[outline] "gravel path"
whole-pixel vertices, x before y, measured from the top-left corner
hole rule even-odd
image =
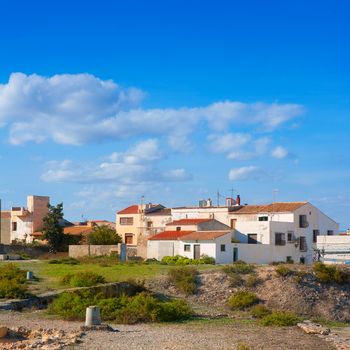
[[[237,343],[242,342],[256,350],[326,350],[335,349],[324,341],[314,336],[306,334],[296,327],[282,328],[260,327],[255,325],[238,323],[224,323],[219,320],[207,322],[193,322],[181,324],[144,324],[131,326],[127,325],[114,325],[120,332],[89,331],[80,345],[68,348],[72,350],[115,350],[119,349],[128,350],[187,350],[192,349],[197,350],[221,350],[236,349]],[[47,318],[43,312],[38,312],[15,313],[0,313],[0,325],[13,326],[24,326],[32,329],[45,328],[59,328],[67,331],[78,330],[82,323],[57,320]]]

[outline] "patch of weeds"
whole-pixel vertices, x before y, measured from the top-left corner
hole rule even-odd
[[[74,258],[68,257],[60,259],[52,259],[47,262],[50,264],[61,264],[72,265],[76,265],[80,264],[80,261]]]
[[[229,277],[230,285],[232,287],[238,287],[242,285],[243,285],[244,280],[243,279],[238,273],[231,273],[227,276]]]
[[[252,350],[252,348],[251,348],[247,345],[245,343],[239,342],[241,343],[238,343],[236,350]]]
[[[284,311],[273,311],[272,313],[266,316],[261,319],[261,324],[264,326],[275,326],[279,327],[286,326],[294,326],[299,322],[302,320],[299,317],[292,313]]]
[[[196,280],[197,270],[193,268],[189,267],[177,267],[179,268],[174,268],[169,270],[168,275],[170,281],[175,284],[176,288],[188,295],[195,294],[196,292]]]
[[[256,294],[248,291],[238,291],[229,297],[228,302],[228,304],[231,308],[235,310],[235,309],[242,310],[250,307],[257,303],[258,303],[259,300]]]
[[[278,276],[282,277],[286,277],[292,275],[293,273],[293,271],[288,267],[284,264],[281,264],[277,266],[275,270],[278,275]]]
[[[249,275],[248,275],[245,281],[245,283],[246,287],[251,288],[256,287],[261,281],[255,274],[251,274]]]
[[[320,324],[323,326],[331,328],[336,327],[349,327],[349,323],[347,322],[336,321],[327,319],[323,317],[316,317],[311,319],[312,322]]]
[[[265,306],[261,304],[259,304],[253,306],[250,311],[253,317],[260,319],[261,319],[271,314],[271,311]]]
[[[174,256],[166,256],[162,258],[161,263],[161,264],[166,265],[176,265],[180,266],[189,265],[213,264],[215,264],[215,259],[210,257],[206,255],[202,255],[200,259],[193,259],[185,257],[178,255]]]
[[[250,274],[254,272],[255,268],[253,265],[242,262],[236,262],[231,265],[227,265],[223,267],[223,271],[228,275],[232,273],[245,274]]]
[[[303,279],[307,274],[306,272],[302,271],[297,271],[295,274],[294,278],[296,283],[299,284],[303,281]]]
[[[321,262],[316,262],[313,267],[313,270],[317,279],[321,282],[324,283],[331,283],[333,282],[339,284],[345,284],[350,282],[350,275],[349,271],[340,268],[332,265],[326,265]]]
[[[68,274],[64,276],[61,280],[61,284],[69,285],[73,287],[87,287],[94,286],[98,284],[104,283],[106,282],[103,276],[100,275],[92,272],[87,271],[85,272],[79,272],[75,274]]]
[[[27,296],[26,271],[20,269],[14,264],[10,263],[0,267],[0,298],[23,298]]]

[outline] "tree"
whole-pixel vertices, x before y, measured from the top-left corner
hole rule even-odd
[[[92,232],[88,235],[88,242],[89,244],[100,245],[112,245],[117,244],[122,242],[122,238],[117,234],[115,230],[110,227],[106,225],[102,225],[100,226],[96,226],[94,227]]]
[[[65,245],[66,238],[62,226],[60,226],[60,220],[63,219],[63,203],[60,203],[55,206],[48,205],[49,210],[47,215],[43,219],[43,236],[48,242],[49,247],[51,252],[56,252],[63,249]]]

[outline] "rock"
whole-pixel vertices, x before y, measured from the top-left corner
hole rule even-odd
[[[315,334],[326,335],[330,334],[330,329],[322,326],[322,325],[314,323],[313,323],[310,321],[305,321],[301,323],[298,323],[297,326],[302,329],[305,333],[310,334]]]
[[[8,328],[3,326],[1,326],[0,329],[0,338],[2,338],[6,336],[8,332]]]

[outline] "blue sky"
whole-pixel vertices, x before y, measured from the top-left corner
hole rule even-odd
[[[0,196],[5,206],[25,204],[26,194],[50,195],[54,204],[63,201],[67,219],[78,220],[82,217],[114,219],[114,211],[139,200],[143,194],[146,201],[160,202],[167,206],[194,204],[201,198],[216,197],[217,188],[226,197],[232,187],[249,204],[272,202],[274,188],[278,189],[277,201],[309,200],[339,222],[344,229],[350,226],[350,94],[349,3],[345,1],[133,1],[31,1],[1,0],[0,7]]]

